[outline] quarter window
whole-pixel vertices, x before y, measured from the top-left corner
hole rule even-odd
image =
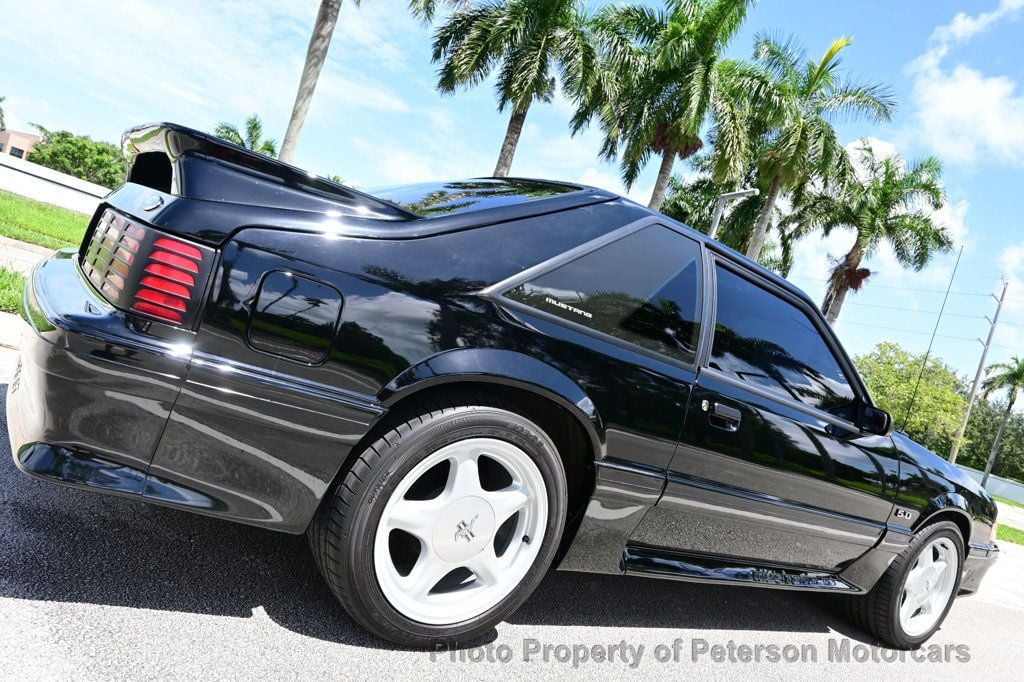
[[[699,333],[700,291],[700,248],[696,242],[664,226],[652,225],[579,257],[509,291],[507,298],[652,351],[689,363],[694,361]]]
[[[796,306],[720,266],[716,269],[717,277],[717,314],[710,366],[739,379],[823,410],[833,411],[853,401],[854,393],[837,359],[807,314]]]

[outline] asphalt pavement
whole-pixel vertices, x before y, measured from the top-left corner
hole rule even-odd
[[[126,499],[78,491],[36,481],[18,472],[10,456],[5,423],[0,419],[0,678],[9,679],[353,679],[533,677],[583,679],[643,676],[731,679],[926,678],[951,674],[990,679],[1017,679],[1024,662],[1019,635],[1024,629],[1024,547],[1007,546],[977,595],[958,600],[941,631],[918,654],[901,653],[874,646],[870,636],[849,624],[830,596],[738,587],[707,586],[642,578],[552,572],[526,604],[474,647],[439,654],[398,649],[365,634],[336,603],[318,575],[303,538],[202,517]],[[0,357],[0,372],[10,371],[10,357]],[[8,377],[0,375],[4,395]]]

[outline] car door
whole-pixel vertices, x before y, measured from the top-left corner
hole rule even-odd
[[[572,549],[561,564],[564,569],[617,571],[622,549],[636,525],[663,492],[666,471],[676,448],[690,391],[696,377],[696,360],[701,330],[704,256],[701,244],[683,230],[653,218],[644,218],[581,248],[496,285],[489,294],[520,322],[513,329],[529,330],[505,339],[504,346],[544,361],[581,386],[600,418],[605,442],[597,454],[595,492]]]
[[[737,557],[774,564],[838,570],[877,543],[891,511],[894,485],[898,478],[898,462],[891,437],[862,434],[852,422],[859,403],[868,399],[862,384],[820,314],[802,299],[728,261],[714,257],[710,269],[714,294],[710,310],[716,317],[707,330],[710,339],[689,404],[679,445],[670,464],[665,494],[638,529],[634,541],[664,544],[669,537],[674,549],[707,555]]]

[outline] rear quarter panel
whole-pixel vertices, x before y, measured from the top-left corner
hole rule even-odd
[[[443,351],[476,346],[500,346],[508,342],[492,305],[474,294],[484,287],[630,221],[642,208],[616,202],[494,226],[417,239],[391,240],[305,234],[262,228],[243,229],[224,245],[210,300],[197,335],[189,372],[151,465],[146,496],[245,522],[301,533],[353,448],[387,409],[379,400],[386,385],[410,366]],[[262,279],[270,271],[284,271],[329,284],[343,293],[341,317],[327,359],[318,365],[306,365],[256,350],[245,340],[250,313]]]

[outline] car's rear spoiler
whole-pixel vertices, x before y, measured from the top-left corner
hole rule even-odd
[[[306,172],[300,169],[202,132],[171,123],[153,123],[130,129],[122,136],[122,147],[129,164],[127,181],[179,197],[294,210],[322,212],[332,215],[347,215],[384,220],[405,221],[417,219],[415,215],[393,204]]]

